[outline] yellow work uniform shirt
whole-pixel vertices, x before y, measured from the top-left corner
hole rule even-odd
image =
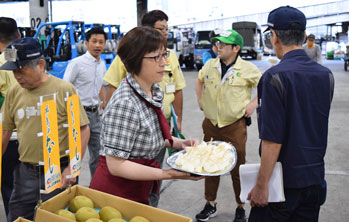
[[[112,63],[109,67],[103,78],[104,81],[113,86],[116,88],[118,88],[121,82],[126,76],[127,71],[123,63],[118,55],[114,58],[114,59]]]
[[[13,85],[18,83],[14,76],[13,72],[11,71],[4,70],[0,70],[0,92],[2,96],[6,96],[7,93],[9,88]],[[1,66],[5,63],[6,63],[5,57],[3,52],[0,56],[0,66]]]
[[[165,70],[165,74],[162,81],[159,84],[164,91],[163,110],[165,116],[168,120],[171,116],[171,110],[170,106],[173,102],[175,97],[173,92],[169,91],[170,87],[168,86],[171,84],[175,84],[175,91],[183,89],[186,85],[186,83],[183,75],[177,58],[175,53],[168,49],[171,52],[166,62]],[[105,81],[116,88],[118,88],[120,84],[122,79],[126,77],[127,70],[126,69],[119,56],[116,56],[114,60],[107,71],[103,79]]]
[[[18,83],[8,91],[3,107],[3,129],[10,131],[16,129],[19,143],[19,161],[27,163],[36,164],[40,161],[43,161],[43,141],[42,137],[38,137],[37,133],[42,132],[40,109],[39,103],[40,101],[40,96],[44,96],[42,100],[53,99],[53,94],[56,93],[57,116],[60,156],[66,156],[65,152],[68,148],[68,128],[63,127],[63,124],[68,124],[67,107],[67,103],[65,100],[67,91],[70,96],[76,94],[74,86],[66,81],[50,76],[44,84],[34,89],[29,90],[21,87]],[[89,124],[87,116],[80,101],[80,127]]]
[[[242,60],[240,55],[233,66],[229,68],[222,80],[221,75],[221,66],[219,58],[209,60],[200,71],[198,77],[200,82],[204,83],[203,94],[200,101],[199,100],[200,105],[203,109],[205,117],[210,120],[213,125],[218,125],[218,127],[223,127],[229,125],[242,118],[245,113],[245,107],[251,100],[252,87],[253,88],[257,87],[261,74],[260,70],[252,63],[247,61]]]

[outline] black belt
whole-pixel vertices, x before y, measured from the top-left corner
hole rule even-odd
[[[91,112],[95,112],[98,111],[98,105],[94,105],[96,106],[84,106],[85,111]]]
[[[42,165],[35,165],[28,163],[22,162],[26,167],[38,172],[44,173],[44,166]],[[69,163],[69,157],[67,156],[60,158],[60,162],[61,168],[63,165],[64,169]]]

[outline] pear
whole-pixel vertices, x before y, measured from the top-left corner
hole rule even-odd
[[[86,222],[104,222],[102,220],[95,218],[91,218],[85,221]]]
[[[151,222],[149,220],[141,216],[137,216],[133,217],[130,221],[131,222]]]
[[[116,209],[112,207],[108,206],[106,206],[102,208],[99,213],[101,220],[105,221],[103,222],[107,222],[111,219],[116,218],[122,218],[122,216],[120,212]]]
[[[85,196],[81,195],[77,196],[76,196],[70,201],[69,206],[69,210],[74,213],[75,213],[82,207],[87,207],[94,208],[94,204],[92,200],[89,198]]]
[[[128,222],[126,220],[119,218],[114,218],[112,219],[111,219],[107,222]]]
[[[85,222],[89,219],[91,218],[95,218],[99,219],[100,218],[98,212],[92,208],[88,207],[82,207],[77,211],[75,216],[77,221],[80,222]]]
[[[74,221],[76,221],[75,215],[71,212],[67,210],[63,209],[60,209],[56,211],[55,214],[56,214],[63,217],[70,219]]]

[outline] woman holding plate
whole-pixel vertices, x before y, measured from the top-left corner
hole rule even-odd
[[[136,27],[127,33],[119,44],[118,53],[128,72],[126,78],[122,80],[120,87],[113,94],[104,112],[102,123],[100,159],[96,172],[90,184],[91,188],[122,197],[145,204],[149,204],[149,194],[153,192],[159,192],[157,181],[167,179],[183,179],[198,180],[203,177],[194,177],[187,173],[174,170],[161,170],[159,164],[154,159],[159,152],[166,147],[170,147],[181,150],[188,146],[198,144],[197,140],[184,140],[172,137],[170,133],[170,128],[161,110],[163,97],[163,92],[158,84],[163,78],[167,58],[169,53],[166,49],[166,41],[157,30],[147,27]]]

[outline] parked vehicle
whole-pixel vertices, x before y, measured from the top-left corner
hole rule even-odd
[[[204,31],[197,31],[196,34],[194,46],[194,62],[197,70],[199,70],[201,69],[203,65],[203,61],[202,57],[204,52],[209,50],[212,46],[209,37],[209,33],[210,35],[211,30],[208,30]]]
[[[47,62],[47,69],[49,73],[59,78],[63,78],[64,73],[67,66],[70,60],[84,53],[77,50],[82,48],[78,46],[80,41],[85,39],[85,29],[84,22],[76,21],[64,21],[62,22],[43,23],[39,25],[39,26],[34,37],[36,39],[40,42],[43,48],[44,55]]]
[[[173,29],[172,29],[168,32],[167,47],[170,49],[174,52],[176,53],[178,59],[180,57],[180,53],[182,49],[182,36],[179,30]]]
[[[192,30],[190,29],[180,29],[174,28],[169,31],[168,36],[167,43],[167,47],[175,52],[181,66],[182,66],[184,63],[186,68],[193,68],[194,66],[193,49],[194,51],[193,42],[193,37]]]
[[[243,21],[241,22],[236,22],[232,23],[232,29],[236,31],[243,37],[244,41],[244,45],[242,50],[241,51],[241,56],[244,57],[251,57],[252,59],[256,59],[257,57],[257,53],[258,51],[262,52],[263,50],[264,43],[262,37],[262,32],[260,26],[255,22]]]
[[[183,35],[182,42],[182,48],[179,60],[182,64],[184,63],[186,68],[189,69],[193,69],[194,67],[194,40],[193,42],[194,37],[194,33],[192,29],[191,28],[189,29],[181,29],[182,37]]]

